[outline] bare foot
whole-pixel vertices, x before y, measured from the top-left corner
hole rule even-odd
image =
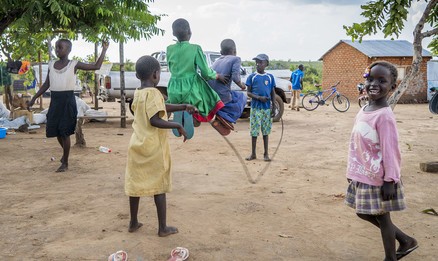
[[[244,159],[248,160],[246,161],[250,161],[256,159],[256,155],[254,154],[252,154]]]
[[[132,233],[133,232],[134,232],[139,229],[139,228],[143,226],[143,224],[139,222],[134,223],[134,225],[131,221],[129,224],[128,232]]]
[[[55,171],[58,172],[64,172],[68,170],[68,164],[64,163],[62,163],[60,167]]]
[[[178,229],[176,227],[168,226],[166,227],[162,230],[160,229],[158,232],[158,236],[160,237],[164,237],[174,234],[178,233]]]
[[[265,154],[264,157],[264,161],[269,162],[267,161],[271,161],[271,160],[267,154]]]

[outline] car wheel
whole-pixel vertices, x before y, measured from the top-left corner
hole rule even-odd
[[[280,120],[283,114],[284,110],[284,104],[282,99],[279,95],[275,95],[275,109],[276,107],[275,114],[273,120],[275,122],[281,121]]]

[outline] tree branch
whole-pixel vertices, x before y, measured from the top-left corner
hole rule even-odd
[[[25,10],[17,9],[16,10],[8,11],[8,12],[5,16],[0,19],[0,35],[4,34],[3,33],[9,26],[11,24],[23,15],[24,11]]]
[[[426,22],[433,7],[437,4],[438,0],[431,0],[427,5],[420,19],[414,29],[414,38],[419,37],[417,36],[422,37],[418,40],[422,41],[421,40],[423,37],[422,30],[424,27],[425,22]]]
[[[437,35],[438,33],[438,28],[435,28],[429,31],[427,31],[421,34],[422,35],[422,39],[423,38],[429,37],[433,35]]]

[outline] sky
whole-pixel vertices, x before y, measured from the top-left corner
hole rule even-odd
[[[217,1],[203,0],[156,0],[148,4],[152,14],[166,14],[156,26],[166,31],[164,35],[154,36],[149,40],[129,41],[125,44],[124,53],[125,58],[135,62],[139,57],[159,51],[165,51],[167,46],[175,42],[171,27],[173,21],[179,18],[185,18],[190,23],[192,34],[190,42],[200,45],[204,51],[220,51],[220,43],[223,39],[230,38],[234,40],[237,46],[237,55],[244,60],[250,60],[260,53],[265,53],[272,59],[278,60],[305,61],[316,61],[326,52],[341,40],[350,40],[343,29],[343,25],[351,25],[355,22],[363,22],[360,5],[369,1],[355,0],[222,0]],[[426,5],[424,2],[413,1],[404,30],[398,39],[413,42],[412,32]],[[73,48],[71,56],[83,57],[94,52],[94,44],[79,40],[73,42]],[[119,47],[118,43],[111,42],[107,54],[111,62],[119,62]],[[383,33],[372,36],[366,36],[363,40],[383,39]],[[426,39],[422,41],[424,49],[430,43],[430,39]]]

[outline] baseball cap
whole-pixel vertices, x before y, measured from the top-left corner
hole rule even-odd
[[[269,58],[268,55],[264,54],[258,54],[257,56],[252,59],[253,60],[259,60],[263,61],[264,60],[269,62]]]

